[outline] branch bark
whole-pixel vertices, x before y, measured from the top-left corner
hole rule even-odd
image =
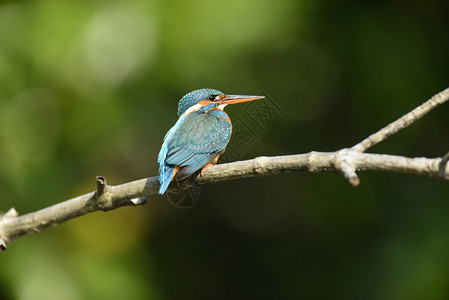
[[[419,119],[431,110],[449,99],[449,89],[446,89],[409,113],[400,118],[351,148],[347,148],[332,152],[312,152],[304,154],[268,157],[263,157],[213,166],[206,169],[201,176],[190,178],[176,185],[172,184],[167,191],[185,189],[193,185],[252,177],[267,176],[281,173],[302,171],[315,173],[320,172],[336,172],[342,174],[352,186],[357,186],[360,182],[357,172],[362,171],[384,171],[397,173],[412,174],[442,179],[449,180],[449,153],[437,158],[413,158],[391,155],[363,153],[368,149]],[[20,216],[14,208],[0,216],[0,250],[5,250],[7,245],[14,240],[29,233],[41,231],[51,226],[58,225],[65,221],[99,210],[106,211],[129,205],[140,205],[146,203],[146,198],[157,194],[159,185],[157,176],[138,180],[115,186],[107,185],[106,178],[97,175],[97,190],[40,210]]]
[[[449,99],[449,87],[441,92],[435,95],[431,98],[422,104],[400,118],[393,122],[389,124],[377,132],[371,135],[367,138],[352,147],[354,149],[358,151],[363,152],[401,130],[409,126],[421,118],[426,114],[432,110],[445,102]]]

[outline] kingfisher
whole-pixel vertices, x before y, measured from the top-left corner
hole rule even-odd
[[[184,179],[200,170],[203,172],[205,168],[217,163],[219,156],[224,152],[227,145],[229,143],[232,131],[232,124],[229,117],[222,109],[229,104],[233,104],[246,102],[264,98],[264,96],[250,95],[228,95],[216,89],[205,88],[192,91],[181,98],[178,105],[178,113],[179,118],[175,124],[166,134],[157,160],[159,164],[159,180],[160,184],[159,193],[160,195],[164,194],[173,179],[180,180]]]

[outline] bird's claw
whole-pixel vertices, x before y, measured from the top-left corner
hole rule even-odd
[[[207,163],[202,169],[200,173],[200,176],[203,176],[203,173],[205,170],[207,168],[214,165],[215,164],[209,163]]]

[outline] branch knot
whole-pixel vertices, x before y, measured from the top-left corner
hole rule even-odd
[[[94,196],[95,201],[94,204],[95,206],[104,211],[110,210],[114,208],[114,207],[112,200],[111,186],[107,185],[107,181],[105,177],[103,176],[98,176],[96,177],[97,185],[97,189]]]
[[[267,166],[266,168],[267,161],[267,157],[265,156],[261,156],[254,159],[254,170],[256,174],[261,175],[267,172]]]
[[[14,207],[10,209],[4,214],[0,214],[0,251],[5,251],[7,247],[6,246],[9,240],[8,236],[4,231],[2,228],[4,223],[9,219],[13,219],[17,217],[18,215],[18,213]]]

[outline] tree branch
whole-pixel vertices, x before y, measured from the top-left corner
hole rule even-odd
[[[378,154],[362,153],[367,149],[385,139],[419,119],[436,106],[443,103],[449,99],[449,89],[446,89],[409,113],[369,137],[353,147],[332,152],[312,152],[304,154],[268,157],[263,157],[213,166],[206,169],[201,176],[190,178],[176,185],[172,184],[166,192],[187,188],[194,185],[244,178],[266,176],[289,172],[296,172],[303,171],[315,173],[320,172],[336,172],[342,174],[353,187],[361,183],[356,172],[361,171],[383,171],[408,174],[413,174],[449,180],[449,153],[440,158],[410,158],[401,156]],[[37,211],[20,216],[14,208],[0,216],[0,250],[5,250],[7,245],[14,240],[29,233],[41,231],[51,226],[57,225],[65,221],[99,210],[106,211],[129,205],[140,205],[146,203],[146,198],[157,194],[159,185],[157,176],[138,180],[115,186],[107,185],[106,178],[97,175],[97,190]]]
[[[386,139],[392,135],[405,128],[412,124],[421,118],[426,114],[438,106],[449,100],[449,87],[441,92],[435,95],[431,98],[405,115],[393,122],[388,125],[352,147],[354,149],[361,152],[365,152],[368,149]]]

